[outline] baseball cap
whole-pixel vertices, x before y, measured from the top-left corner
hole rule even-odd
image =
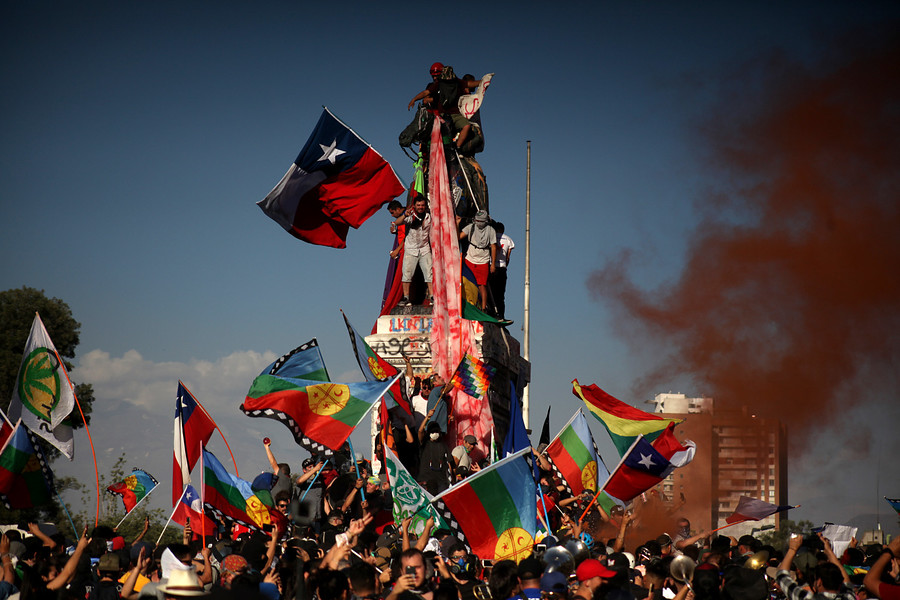
[[[617,573],[607,568],[597,559],[589,558],[580,563],[576,569],[576,576],[579,581],[585,581],[595,577],[599,577],[609,579],[615,576]]]
[[[467,443],[472,444],[477,444],[477,438],[470,434],[464,437],[464,441]]]
[[[559,571],[554,571],[544,574],[540,579],[540,587],[543,592],[554,593],[566,593],[567,589],[566,575]]]

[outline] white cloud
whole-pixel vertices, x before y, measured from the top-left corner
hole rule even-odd
[[[192,360],[188,362],[154,362],[145,358],[136,350],[130,350],[117,358],[100,349],[84,354],[76,366],[77,381],[92,383],[95,397],[91,421],[91,429],[101,475],[109,470],[123,452],[126,456],[126,470],[136,467],[146,469],[160,481],[160,488],[146,501],[150,507],[171,510],[172,431],[177,383],[180,379],[213,417],[230,443],[241,478],[251,479],[269,467],[261,441],[263,437],[271,437],[276,459],[289,463],[296,471],[308,452],[296,445],[288,429],[273,419],[250,419],[238,409],[253,379],[279,355],[269,351],[238,350],[215,360]],[[76,433],[76,460],[71,463],[62,459],[52,465],[59,474],[75,476],[92,491],[95,479],[87,435],[82,429]],[[220,436],[214,433],[208,448],[231,470],[231,457]],[[354,444],[368,454],[365,439],[370,425],[365,421],[353,436]],[[80,494],[70,494],[65,497],[72,511],[93,513],[93,507],[80,505]],[[194,471],[195,485],[199,476],[196,466]]]

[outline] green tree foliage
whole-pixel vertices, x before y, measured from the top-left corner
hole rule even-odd
[[[36,312],[40,314],[43,323],[67,369],[71,372],[74,368],[72,363],[79,340],[81,324],[75,320],[70,307],[63,301],[57,298],[48,298],[42,290],[26,287],[0,292],[0,408],[7,412],[11,400],[22,357]],[[60,525],[65,524],[67,530],[71,528],[61,506],[54,500],[52,504],[45,507],[26,510],[10,511],[0,505],[0,522],[25,524],[30,521],[51,520]],[[89,425],[91,409],[94,398],[92,386],[88,383],[77,383],[73,381],[76,393]],[[55,490],[61,494],[80,485],[74,478],[55,478]],[[77,407],[67,419],[71,426],[76,429],[85,426]],[[61,454],[49,444],[40,442],[48,461],[54,461]]]
[[[778,550],[783,552],[787,550],[789,537],[793,532],[805,536],[811,535],[814,526],[811,521],[805,520],[796,522],[789,519],[781,519],[779,528],[761,533],[757,538],[765,545],[770,545]]]
[[[0,408],[6,411],[9,405],[24,350],[35,314],[39,313],[50,337],[69,371],[73,370],[72,362],[79,340],[81,324],[75,320],[70,307],[63,301],[57,298],[48,298],[43,291],[27,287],[0,292]],[[76,384],[76,393],[89,423],[89,416],[93,399],[93,389],[89,383]],[[73,428],[83,427],[83,422],[76,408],[70,417]]]
[[[120,496],[106,492],[106,488],[115,483],[122,481],[131,471],[127,466],[126,454],[122,453],[109,472],[101,475],[100,487],[101,491],[101,516],[99,524],[115,528],[125,515],[124,506]],[[170,515],[161,508],[149,509],[147,505],[148,500],[137,506],[116,531],[126,539],[129,544],[139,536],[147,522],[148,530],[143,540],[155,542]],[[96,496],[94,486],[80,484],[82,500],[80,504],[83,509],[73,516],[77,526],[81,527],[85,523],[92,527],[95,519]],[[169,525],[161,543],[180,542],[182,534],[179,526]],[[66,525],[64,529],[68,532],[71,528],[63,514]],[[154,494],[161,493],[160,490],[154,490]]]

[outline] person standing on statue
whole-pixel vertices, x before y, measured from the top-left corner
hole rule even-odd
[[[480,306],[481,310],[485,312],[487,305],[487,285],[489,276],[495,272],[497,255],[497,233],[491,225],[488,213],[484,210],[479,210],[475,216],[473,222],[463,227],[459,235],[460,240],[467,240],[468,244],[465,254],[465,262],[474,275],[479,292]]]
[[[431,217],[425,199],[417,199],[412,207],[408,207],[405,212],[396,218],[394,222],[397,225],[406,224],[406,234],[404,242],[404,254],[402,268],[402,281],[403,296],[397,305],[404,306],[410,305],[410,287],[416,267],[420,268],[427,287],[427,302],[432,300],[432,256],[430,242]]]
[[[497,255],[495,270],[489,277],[489,285],[493,302],[499,318],[505,319],[505,293],[507,282],[507,269],[511,253],[515,246],[514,242],[509,236],[505,234],[505,227],[503,223],[495,222],[494,227],[498,239],[499,251]]]

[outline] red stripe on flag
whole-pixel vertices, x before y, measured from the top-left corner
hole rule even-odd
[[[405,192],[405,188],[384,159],[370,147],[355,165],[341,172],[335,177],[324,180],[318,187],[323,206],[322,211],[332,219],[358,228],[385,203]]]
[[[464,485],[459,489],[443,497],[443,501],[454,516],[477,556],[495,556],[498,537],[493,524],[483,504],[481,499],[470,485]]]
[[[565,449],[560,442],[557,447],[552,445],[547,449],[547,453],[553,461],[571,487],[574,495],[580,494],[584,489],[582,482],[581,469],[574,461],[569,453],[565,451]]]

